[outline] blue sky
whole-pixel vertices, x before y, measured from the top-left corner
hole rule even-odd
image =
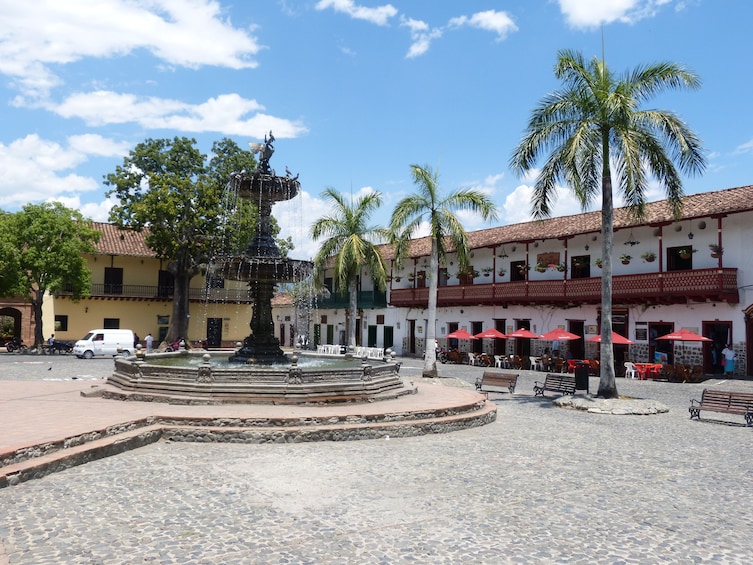
[[[347,194],[376,189],[384,194],[384,206],[373,223],[387,223],[393,204],[413,190],[409,166],[413,163],[438,167],[443,190],[472,186],[486,191],[499,209],[498,225],[528,220],[532,178],[519,178],[506,166],[533,108],[544,95],[560,86],[552,71],[559,49],[575,49],[589,58],[602,54],[602,28],[607,63],[616,74],[662,60],[683,64],[700,76],[704,85],[698,91],[674,91],[656,98],[650,106],[678,112],[703,140],[709,164],[704,176],[684,179],[686,194],[753,184],[753,118],[750,111],[753,76],[753,47],[749,41],[753,4],[747,0],[516,0],[505,1],[409,0],[233,0],[0,0],[0,208],[14,212],[26,203],[58,200],[98,221],[106,221],[109,206],[102,181],[135,145],[147,138],[193,137],[205,153],[215,140],[228,136],[244,147],[273,130],[276,140],[272,168],[299,173],[304,193],[292,202],[275,205],[273,212],[297,246],[294,257],[311,258],[317,246],[307,235],[310,222],[328,212],[318,196],[328,186]],[[564,187],[555,208],[556,216],[580,211]],[[467,229],[485,227],[476,218],[466,217]],[[661,199],[661,189],[653,187],[649,199]]]

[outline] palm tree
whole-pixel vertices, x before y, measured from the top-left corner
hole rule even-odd
[[[389,230],[391,243],[395,246],[395,260],[399,266],[408,256],[410,242],[424,223],[428,224],[431,247],[429,274],[428,316],[423,377],[437,377],[436,352],[433,346],[436,338],[435,326],[438,285],[438,270],[440,261],[444,264],[446,253],[450,248],[455,250],[460,268],[469,266],[468,236],[461,222],[455,215],[455,211],[471,211],[480,214],[484,221],[497,218],[496,209],[490,199],[480,191],[469,189],[461,189],[445,196],[441,196],[438,181],[438,172],[433,172],[429,166],[423,167],[413,164],[411,168],[412,177],[418,188],[417,192],[401,200],[393,211]]]
[[[352,351],[356,345],[356,334],[358,278],[363,268],[369,269],[374,286],[383,291],[386,287],[386,270],[377,246],[386,236],[385,229],[367,225],[370,214],[382,204],[381,193],[373,192],[355,199],[351,202],[347,200],[333,188],[327,188],[320,196],[332,205],[332,213],[315,221],[311,228],[311,235],[314,240],[327,237],[314,259],[317,279],[321,279],[326,268],[331,265],[334,267],[334,283],[336,291],[343,294],[347,291],[349,295],[348,326],[349,331],[348,344]]]
[[[618,79],[613,76],[603,60],[593,59],[588,65],[580,54],[566,50],[559,52],[554,74],[566,84],[563,89],[546,96],[532,114],[525,135],[510,160],[511,167],[521,174],[529,171],[542,153],[551,152],[535,182],[532,207],[533,215],[538,218],[549,217],[558,182],[566,184],[585,209],[602,191],[602,270],[601,365],[599,395],[609,398],[617,396],[612,339],[613,166],[618,189],[633,216],[638,219],[643,217],[649,176],[653,176],[663,187],[676,217],[680,216],[682,184],[673,160],[677,162],[681,171],[691,174],[701,173],[706,165],[700,140],[676,114],[661,110],[640,110],[638,106],[665,88],[698,88],[701,82],[696,75],[676,64],[662,63],[638,68]]]

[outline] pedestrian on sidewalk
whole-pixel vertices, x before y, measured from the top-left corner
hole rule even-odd
[[[151,333],[148,333],[146,337],[145,338],[146,350],[147,354],[148,354],[152,353],[153,341],[153,337]]]

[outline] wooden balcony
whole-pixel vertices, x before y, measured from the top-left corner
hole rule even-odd
[[[613,304],[678,304],[696,302],[718,302],[739,303],[739,296],[737,286],[737,268],[712,269],[703,269],[634,274],[613,277]],[[601,300],[601,277],[537,281],[521,281],[466,285],[446,286],[438,288],[438,306],[525,304],[532,305],[551,305],[564,307],[583,304],[599,304]],[[396,307],[426,307],[428,303],[428,288],[412,289],[391,289],[389,304]]]
[[[93,298],[109,300],[151,300],[172,301],[174,288],[169,286],[140,285],[93,284],[89,298]],[[217,288],[189,288],[189,301],[194,302],[225,303],[232,303],[245,304],[250,303],[249,292],[248,288],[233,289]],[[61,291],[55,296],[62,297],[70,296],[71,292]]]

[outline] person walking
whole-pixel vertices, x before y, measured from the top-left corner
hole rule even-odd
[[[146,337],[145,338],[146,350],[147,354],[148,354],[152,353],[153,341],[153,337],[151,333],[148,333]]]
[[[725,348],[722,351],[722,355],[725,361],[724,366],[724,370],[725,376],[732,377],[734,373],[734,369],[736,354],[732,348],[731,344],[727,344]]]

